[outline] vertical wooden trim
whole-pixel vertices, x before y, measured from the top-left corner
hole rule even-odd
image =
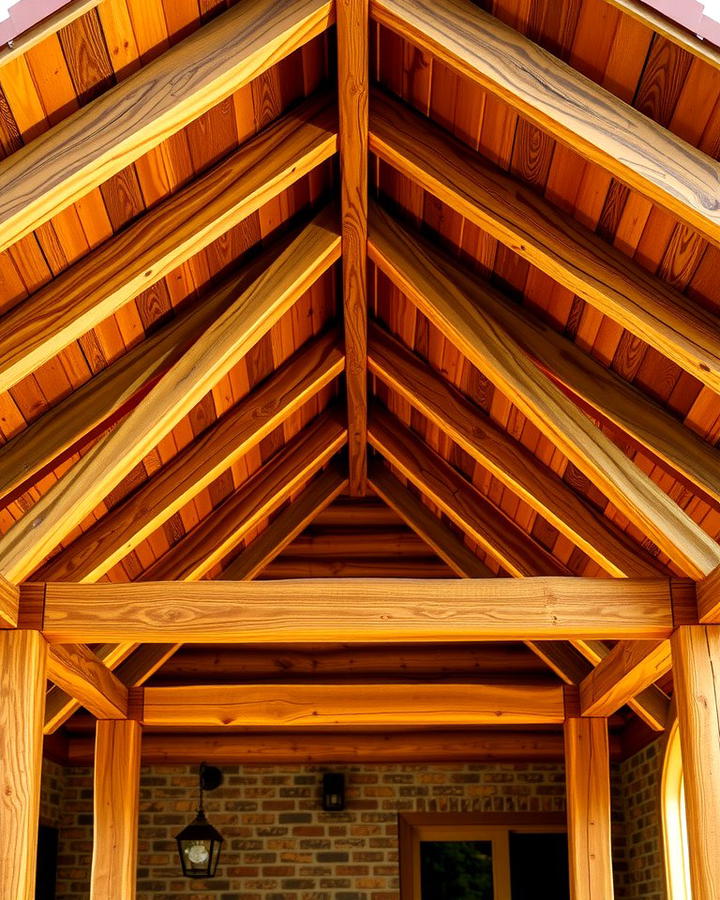
[[[42,757],[43,725],[45,693],[46,643],[38,631],[0,631],[0,900],[34,900]]]
[[[570,717],[565,722],[565,750],[568,818],[568,835],[571,900],[612,900],[613,896],[609,748],[607,718],[582,718]]]
[[[366,493],[367,463],[367,222],[368,198],[368,105],[369,23],[368,0],[337,0],[336,16],[337,22],[339,122],[339,147],[340,153],[344,315],[349,448],[349,486],[352,496],[362,496]]]
[[[136,893],[136,882],[141,741],[141,726],[137,721],[127,720],[122,721],[98,720],[96,728],[94,783],[94,839],[91,878],[91,900],[134,900]]]
[[[684,774],[692,895],[699,900],[708,900],[720,897],[720,745],[720,674],[717,669],[720,658],[720,625],[707,626],[680,626],[671,639],[673,661],[674,697],[677,707]]]

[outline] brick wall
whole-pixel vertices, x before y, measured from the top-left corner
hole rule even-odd
[[[137,900],[302,900],[398,900],[397,812],[426,811],[562,811],[565,807],[563,766],[556,764],[358,765],[332,767],[347,774],[347,812],[325,814],[320,808],[319,790],[323,766],[224,766],[225,785],[205,798],[208,817],[226,838],[219,875],[208,884],[178,878],[174,835],[194,815],[197,769],[191,766],[155,766],[142,769]],[[45,805],[51,806],[51,797],[59,798],[60,808],[54,817],[60,828],[60,866],[57,900],[87,900],[92,840],[92,772],[88,769],[67,769],[62,773],[49,763],[45,778]],[[633,758],[613,772],[618,900],[640,897],[656,900],[664,895],[643,890],[642,866],[652,853],[638,850],[651,838],[650,811],[646,810],[646,827],[633,823],[631,847],[626,845],[623,815],[638,815],[635,806],[627,807],[636,782],[644,784],[652,774]]]

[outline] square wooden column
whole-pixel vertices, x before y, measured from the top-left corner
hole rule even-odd
[[[568,818],[568,836],[571,900],[612,900],[614,895],[611,842],[610,762],[607,718],[569,717],[565,723],[565,754]]]
[[[43,726],[46,682],[46,643],[39,631],[0,631],[0,900],[33,900],[35,893],[35,881],[42,761]]]
[[[691,884],[694,900],[718,900],[720,896],[720,625],[679,626],[672,638],[674,693],[678,715],[684,775]]]
[[[94,786],[94,836],[91,881],[91,900],[135,900],[136,886],[141,738],[141,725],[134,720],[98,720],[96,727]]]

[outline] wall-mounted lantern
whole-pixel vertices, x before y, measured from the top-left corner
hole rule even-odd
[[[323,795],[322,800],[323,809],[326,811],[336,812],[345,810],[345,776],[341,773],[327,773],[323,775],[322,791]]]
[[[179,833],[176,837],[183,875],[190,878],[212,878],[216,872],[223,840],[221,834],[207,821],[203,807],[203,792],[215,790],[223,781],[222,773],[218,768],[201,763],[199,774],[199,802],[197,814],[194,820]]]

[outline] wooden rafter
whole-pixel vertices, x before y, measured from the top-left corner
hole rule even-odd
[[[338,258],[340,241],[332,210],[325,209],[266,267],[262,273],[200,337],[160,380],[147,396],[142,406],[129,414],[120,425],[85,456],[38,501],[30,516],[23,517],[0,541],[1,573],[11,581],[25,578],[63,537],[68,534],[195,404],[272,326]]]
[[[543,578],[456,579],[429,581],[410,579],[340,579],[238,582],[208,581],[174,583],[170,592],[164,582],[78,584],[46,583],[43,609],[38,624],[52,643],[122,641],[213,643],[220,640],[226,643],[344,641],[356,642],[587,639],[664,639],[673,629],[671,582],[666,579]]]
[[[378,451],[426,496],[506,570],[515,576],[544,575],[568,575],[569,570],[496,507],[444,459],[395,418],[379,407],[374,407],[370,415],[368,432],[370,444]]]
[[[323,96],[308,101],[253,138],[224,161],[84,257],[0,320],[0,391],[9,388],[69,344],[260,207],[337,152],[337,120],[331,97]]]
[[[343,301],[346,357],[346,382],[348,426],[349,485],[351,494],[361,496],[365,494],[367,473],[367,255],[369,33],[368,0],[336,0],[337,21],[340,181],[342,229]]]
[[[529,120],[699,230],[715,243],[720,243],[720,165],[580,73],[527,38],[467,0],[371,0],[371,14],[374,19],[435,56],[439,61],[498,95]]]
[[[720,391],[720,319],[658,277],[651,274],[619,250],[554,207],[534,191],[492,166],[477,153],[426,119],[379,92],[373,96],[370,149],[465,218],[512,249],[517,254],[648,343],[713,390]]]
[[[613,576],[650,577],[660,574],[660,566],[600,513],[583,501],[551,470],[543,465],[521,444],[513,439],[430,367],[376,323],[370,328],[369,361],[370,370],[438,427],[472,457]]]
[[[36,578],[45,581],[96,581],[199,492],[254,447],[336,377],[343,370],[344,358],[338,347],[338,334],[332,331],[306,344],[286,363],[230,410],[195,441],[179,452],[171,461],[37,572]]]
[[[18,619],[19,593],[19,589],[0,575],[0,627],[15,627]]]
[[[411,234],[375,207],[371,215],[369,250],[372,259],[439,329],[515,403],[521,411],[647,535],[691,576],[702,577],[720,564],[720,547],[644,473],[573,405],[567,398],[528,358],[524,347],[516,342],[494,318],[495,308],[502,303],[489,286],[484,286],[464,272],[457,263],[438,251],[427,241]]]
[[[288,0],[280,9],[274,0],[248,0],[225,13],[0,163],[0,251],[10,245],[192,121],[297,48],[328,28],[334,22],[334,4],[327,0]]]

